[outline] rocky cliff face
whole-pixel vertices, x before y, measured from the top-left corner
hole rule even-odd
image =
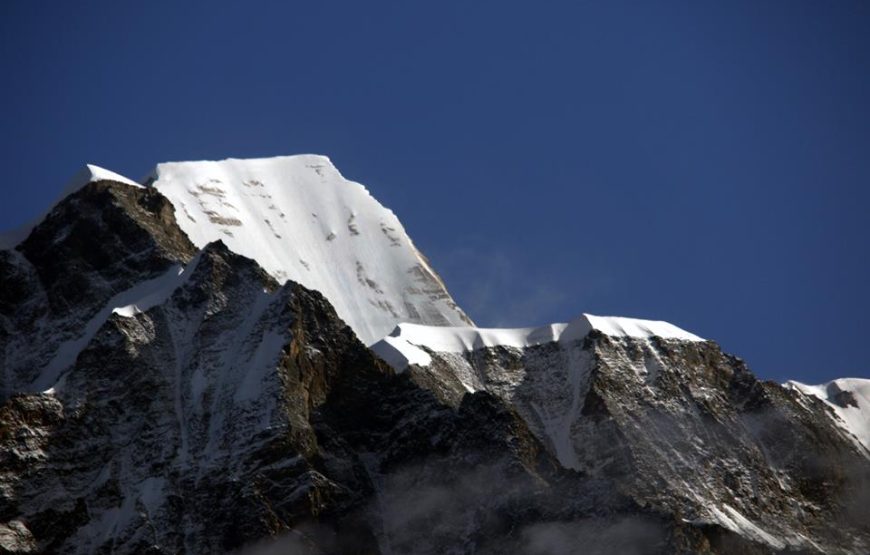
[[[659,326],[643,328],[642,337],[594,325],[524,343],[483,341],[458,349],[419,344],[423,356],[408,364],[365,346],[323,295],[292,281],[284,282],[218,240],[196,247],[178,224],[179,210],[156,189],[99,179],[67,197],[14,249],[0,251],[0,552],[19,553],[579,553],[865,553],[870,551],[870,458],[825,400],[755,378],[740,360],[722,353],[715,344]]]
[[[0,349],[3,353],[0,392],[3,399],[15,392],[48,389],[74,359],[109,314],[101,311],[147,293],[149,282],[191,259],[196,250],[176,225],[172,206],[162,195],[152,190],[103,181],[90,184],[65,199],[16,248],[0,251]]]
[[[718,535],[726,529],[758,544],[759,552],[786,550],[863,553],[868,550],[868,502],[870,498],[868,451],[837,423],[823,403],[775,383],[758,381],[741,360],[723,353],[714,342],[613,336],[594,330],[580,340],[556,341],[528,347],[497,346],[472,349],[461,353],[441,352],[424,347],[431,360],[427,365],[410,365],[406,371],[413,381],[436,393],[444,402],[455,405],[472,391],[488,391],[516,411],[543,446],[563,467],[581,474],[614,480],[619,490],[641,506],[653,508],[712,533],[708,537],[715,551],[733,552],[732,540]]]

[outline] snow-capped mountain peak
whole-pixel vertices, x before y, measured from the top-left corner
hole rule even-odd
[[[142,188],[142,185],[128,178],[94,164],[85,164],[67,183],[61,193],[48,207],[43,213],[17,228],[0,233],[0,249],[10,249],[21,243],[31,232],[51,211],[59,202],[88,184],[99,181],[111,181]]]
[[[175,205],[177,223],[200,249],[211,241],[222,240],[231,250],[253,259],[281,283],[290,279],[324,294],[365,344],[373,343],[391,331],[397,323],[404,321],[432,325],[466,325],[471,322],[452,300],[443,283],[414,245],[396,216],[372,197],[363,185],[344,178],[326,156],[300,155],[257,159],[159,163],[149,182]]]
[[[711,553],[868,553],[867,485],[870,481],[868,380],[839,380],[819,387],[757,380],[742,360],[722,352],[718,345],[665,322],[589,315],[537,328],[487,329],[472,327],[395,217],[358,184],[346,180],[324,156],[160,164],[143,186],[105,169],[88,165],[71,183],[64,196],[14,249],[0,249],[0,537],[0,551],[14,553],[229,553],[280,537],[276,550],[299,552],[434,553],[532,553],[556,536],[560,552]]]

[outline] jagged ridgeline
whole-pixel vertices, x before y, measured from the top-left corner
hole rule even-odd
[[[264,159],[160,164],[142,184],[88,165],[44,217],[3,239],[0,266],[0,553],[288,553],[425,554],[870,553],[870,380],[845,379],[818,386],[758,381],[741,359],[723,353],[716,344],[665,322],[584,315],[567,324],[508,330],[475,328],[394,216],[357,183],[345,180],[325,156],[295,156]]]

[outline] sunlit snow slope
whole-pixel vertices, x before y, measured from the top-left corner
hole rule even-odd
[[[794,381],[788,381],[785,386],[819,398],[826,402],[833,410],[837,418],[838,424],[852,435],[870,451],[870,379],[852,378],[844,378],[818,385],[808,385]]]
[[[443,283],[411,241],[397,217],[372,197],[363,185],[345,179],[326,156],[300,155],[259,159],[162,163],[156,169],[151,183],[174,204],[179,225],[198,248],[220,239],[233,251],[253,259],[281,283],[290,279],[324,294],[342,318],[367,345],[389,333],[400,321],[439,326],[467,325],[471,323],[447,292]]]
[[[613,337],[651,338],[656,337],[686,341],[704,341],[704,339],[667,322],[619,317],[607,317],[584,314],[569,323],[557,323],[535,328],[518,328],[508,329],[461,327],[437,327],[409,324],[399,324],[391,334],[372,346],[375,352],[399,372],[411,364],[426,366],[432,361],[426,350],[442,353],[464,353],[487,347],[506,346],[521,349],[551,342],[580,340],[594,330]]]

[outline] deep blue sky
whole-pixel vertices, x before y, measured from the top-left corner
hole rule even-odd
[[[870,297],[870,1],[757,2],[429,2],[32,2],[11,0],[0,3],[0,161],[3,166],[0,229],[15,226],[38,214],[82,164],[90,161],[137,179],[159,161],[304,153],[327,153],[346,176],[362,182],[395,213],[444,277],[455,297],[480,325],[523,326],[570,319],[583,312],[665,319],[718,342],[766,378],[817,381],[845,375],[870,377],[867,355]]]

